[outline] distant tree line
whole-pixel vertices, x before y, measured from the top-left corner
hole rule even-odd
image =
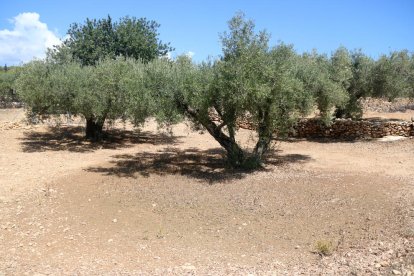
[[[15,102],[19,101],[16,91],[15,86],[15,82],[19,75],[19,73],[21,69],[20,67],[14,66],[10,67],[6,65],[5,64],[1,71],[0,69],[0,105],[3,103]]]
[[[350,51],[342,46],[329,56],[315,52],[299,54],[291,46],[281,43],[275,46],[269,46],[269,34],[264,31],[255,32],[254,23],[242,14],[237,14],[228,22],[229,30],[220,35],[223,52],[219,59],[195,64],[188,56],[180,56],[173,60],[165,56],[173,48],[159,41],[157,30],[159,25],[153,21],[126,17],[114,23],[110,17],[99,20],[88,20],[83,24],[73,24],[68,32],[69,38],[60,46],[49,51],[46,59],[34,61],[25,65],[15,84],[19,97],[33,113],[45,115],[74,114],[83,116],[86,120],[85,134],[88,139],[97,140],[102,139],[102,128],[105,121],[119,119],[130,120],[136,125],[142,125],[148,117],[154,117],[162,125],[177,123],[187,117],[196,128],[206,130],[226,151],[229,164],[234,167],[254,168],[260,165],[275,136],[283,138],[299,117],[307,115],[314,107],[318,108],[322,121],[329,124],[334,117],[359,118],[363,115],[359,99],[366,97],[385,97],[389,99],[414,96],[414,54],[407,51],[396,51],[375,60],[358,50]],[[254,149],[248,152],[237,142],[238,121],[248,114],[256,127],[257,139]],[[221,122],[213,121],[209,115],[214,112]]]

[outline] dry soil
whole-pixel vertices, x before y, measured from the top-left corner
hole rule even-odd
[[[223,160],[223,151],[209,135],[193,131],[185,124],[174,126],[171,133],[159,132],[154,122],[149,121],[143,129],[136,131],[127,125],[118,124],[110,128],[110,139],[97,145],[82,140],[82,126],[76,123],[64,124],[57,127],[46,124],[30,126],[22,122],[24,115],[21,109],[0,109],[0,275],[280,275],[410,275],[414,270],[414,139],[385,142],[370,140],[346,142],[322,140],[303,140],[277,141],[263,169],[255,172],[234,171],[228,168]],[[249,145],[254,137],[250,131],[241,130],[239,140]],[[393,117],[389,114],[379,113],[374,116]]]

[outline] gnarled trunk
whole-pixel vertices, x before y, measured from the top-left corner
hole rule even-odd
[[[260,166],[262,162],[263,156],[268,150],[273,136],[273,131],[270,127],[271,121],[269,110],[271,105],[270,99],[264,109],[260,109],[258,114],[259,120],[257,132],[258,132],[258,140],[254,149],[253,154],[250,161],[250,166],[255,167]]]
[[[90,118],[86,120],[86,122],[85,137],[90,140],[93,141],[99,141],[102,139],[103,135],[103,129],[104,119],[102,119]]]
[[[259,139],[254,149],[253,154],[250,161],[249,160],[249,165],[253,168],[258,167],[262,164],[263,156],[268,150],[271,142],[271,137],[259,137]]]
[[[221,146],[226,150],[227,154],[228,161],[231,166],[235,168],[240,168],[244,166],[246,160],[244,152],[237,143],[234,138],[230,137],[223,132],[222,129],[226,124],[216,125],[212,120],[203,118],[201,120],[198,111],[192,108],[185,103],[179,102],[179,106],[190,116],[196,119],[196,121],[202,124],[206,129]]]
[[[244,167],[245,163],[245,153],[237,143],[234,138],[230,137],[222,132],[222,127],[217,125],[210,120],[206,120],[201,122],[201,123],[219,144],[226,150],[227,154],[227,159],[230,165],[235,168],[239,168]]]
[[[226,150],[227,154],[227,159],[230,165],[235,168],[239,168],[244,167],[245,161],[245,156],[244,152],[236,142],[231,139],[227,139],[221,135],[217,137],[213,135],[213,136],[217,142],[218,141],[222,147]]]

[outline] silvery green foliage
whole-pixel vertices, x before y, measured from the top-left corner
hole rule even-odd
[[[350,87],[353,76],[352,69],[352,59],[350,54],[348,50],[344,47],[339,47],[332,55],[330,59],[331,67],[330,66],[332,80],[340,84],[346,91]]]
[[[329,124],[331,121],[333,116],[333,112],[336,107],[345,105],[348,99],[348,95],[346,90],[342,85],[340,81],[335,80],[332,76],[332,72],[333,70],[331,61],[329,60],[327,56],[313,52],[304,54],[299,62],[301,67],[300,71],[301,71],[300,75],[307,92],[311,94],[320,113],[321,119],[325,124]]]
[[[59,64],[48,61],[34,61],[25,65],[17,82],[17,90],[21,98],[34,113],[39,114],[56,115],[70,113],[74,115],[82,115],[87,120],[93,120],[102,124],[107,119],[126,119],[129,111],[128,106],[132,99],[136,99],[146,91],[137,88],[138,93],[131,93],[131,89],[126,86],[131,77],[137,75],[140,70],[142,71],[143,64],[137,61],[126,59],[106,59],[101,61],[95,66],[83,66],[74,62]],[[140,104],[147,106],[148,98],[145,102],[141,96]],[[146,117],[146,113],[141,116]],[[142,118],[139,122],[143,122]]]
[[[59,95],[54,91],[51,76],[54,69],[54,65],[40,60],[38,61],[33,61],[25,65],[19,77],[16,82],[16,87],[18,95],[26,105],[30,107],[31,111],[37,114],[52,114],[58,112],[60,99]]]
[[[277,131],[280,135],[288,130],[293,118],[302,113],[306,113],[309,109],[311,97],[305,90],[303,83],[300,78],[300,67],[298,63],[300,58],[290,45],[280,44],[272,48],[268,47],[269,35],[263,31],[256,34],[254,30],[254,25],[252,21],[244,19],[243,14],[238,14],[229,23],[230,32],[222,34],[223,58],[215,64],[216,70],[213,91],[214,95],[213,99],[219,99],[215,104],[225,120],[229,122],[230,127],[234,127],[236,120],[248,113],[251,115],[257,126],[263,129],[263,135],[269,136],[271,132]]]
[[[246,21],[242,15],[237,15],[229,23],[230,32],[222,34],[223,52],[222,58],[212,63],[193,64],[189,58],[183,56],[172,62],[164,60],[151,62],[146,66],[151,73],[146,81],[155,100],[163,103],[164,108],[159,113],[175,118],[175,112],[185,115],[197,125],[207,130],[227,151],[230,164],[235,167],[256,166],[260,164],[264,153],[269,149],[272,138],[285,135],[297,116],[307,112],[311,106],[312,95],[306,91],[300,73],[299,57],[290,46],[282,44],[272,48],[268,47],[268,36],[265,32],[255,33],[253,21]],[[253,120],[258,136],[258,140],[255,148],[252,153],[244,152],[236,140],[237,122],[247,116]],[[215,112],[223,122],[213,122],[209,116],[209,112]]]
[[[373,80],[372,75],[374,63],[373,59],[365,55],[360,51],[355,51],[351,52],[352,72],[352,77],[350,80],[347,90],[349,97],[349,99],[344,107],[338,107],[336,113],[337,117],[358,118],[362,118],[363,112],[359,99],[370,96],[372,94],[372,90]]]
[[[15,92],[15,81],[19,75],[20,70],[19,69],[21,68],[15,67],[8,67],[5,65],[0,72],[0,102],[2,101],[7,102],[18,101],[18,98]]]
[[[377,60],[373,69],[373,95],[377,97],[385,97],[392,100],[398,97],[413,97],[413,76],[414,72],[413,59],[413,54],[405,50],[403,51],[398,51],[392,52],[388,55],[383,55]]]
[[[87,118],[102,118],[102,120],[124,118],[126,117],[126,111],[125,107],[128,99],[127,91],[123,88],[122,83],[127,75],[132,70],[134,61],[130,60],[116,59],[106,59],[99,62],[96,66],[90,67],[82,67],[88,78],[83,86],[84,88],[76,99],[75,104],[77,110]]]
[[[223,54],[219,59],[196,64],[188,56],[181,56],[173,60],[162,58],[140,61],[123,57],[108,57],[88,66],[72,61],[70,52],[59,52],[63,58],[57,59],[50,56],[46,61],[34,61],[25,65],[16,83],[18,95],[34,113],[53,115],[70,113],[84,116],[87,121],[86,134],[98,139],[105,119],[129,119],[136,125],[142,125],[148,117],[155,117],[162,127],[177,122],[185,117],[192,121],[195,128],[206,130],[226,150],[230,165],[237,167],[255,167],[261,164],[263,156],[269,149],[272,139],[285,137],[298,117],[306,115],[316,104],[324,122],[329,124],[336,107],[336,116],[357,117],[362,115],[358,100],[369,95],[393,97],[399,96],[414,96],[414,57],[406,51],[394,52],[387,56],[383,56],[376,62],[359,51],[350,52],[341,46],[330,58],[315,52],[299,55],[294,50],[292,46],[281,43],[273,47],[269,46],[269,33],[255,31],[253,21],[245,19],[244,14],[238,14],[229,21],[229,31],[221,35]],[[251,152],[245,151],[237,141],[238,123],[247,117],[253,123],[257,137],[257,144]],[[212,112],[216,114],[220,121],[211,119]]]

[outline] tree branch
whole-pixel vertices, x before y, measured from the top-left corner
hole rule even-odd
[[[227,125],[227,123],[223,121],[221,124],[217,125],[217,129],[220,130],[225,126]]]

